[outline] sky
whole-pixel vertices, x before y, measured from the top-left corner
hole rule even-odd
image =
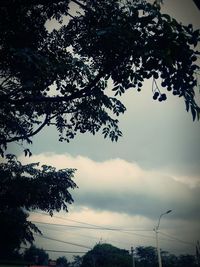
[[[69,213],[55,213],[52,218],[38,211],[31,214],[30,220],[37,223],[38,227],[44,232],[44,237],[36,237],[36,245],[46,250],[69,251],[73,253],[48,252],[51,258],[55,259],[59,256],[63,255],[70,259],[76,254],[82,254],[99,242],[108,242],[118,247],[130,250],[131,246],[156,246],[154,229],[157,224],[160,215],[170,209],[172,212],[163,216],[160,223],[159,244],[162,249],[177,254],[190,253],[194,254],[196,241],[200,239],[200,145],[199,141],[200,127],[199,121],[193,122],[191,114],[186,112],[183,100],[171,95],[167,92],[168,100],[164,102],[152,101],[151,83],[146,81],[141,92],[129,91],[120,98],[128,110],[119,119],[123,137],[115,144],[98,134],[94,136],[87,134],[79,135],[69,143],[58,143],[58,135],[54,128],[47,128],[33,138],[33,143],[31,150],[34,155],[30,158],[24,157],[17,146],[12,145],[9,150],[18,154],[22,163],[35,162],[52,165],[59,169],[64,168],[76,168],[75,181],[79,188],[71,192],[75,202],[69,208]],[[199,11],[191,0],[165,0],[161,11],[167,13],[186,24],[192,23],[195,28],[199,28]],[[93,229],[97,227],[101,229]]]

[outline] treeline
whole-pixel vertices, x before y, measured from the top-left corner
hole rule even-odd
[[[74,256],[71,262],[64,256],[56,258],[56,266],[61,267],[133,267],[135,264],[135,267],[154,267],[158,266],[158,260],[156,248],[149,246],[139,246],[135,248],[132,255],[128,250],[118,248],[109,244],[100,244],[100,243],[96,245],[82,257],[78,256]],[[163,267],[199,267],[199,255],[182,254],[177,256],[166,251],[161,251],[162,263]],[[48,265],[49,259],[49,254],[42,249],[32,246],[23,252],[20,256],[24,261],[39,265]]]

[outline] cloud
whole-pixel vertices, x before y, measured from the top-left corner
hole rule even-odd
[[[39,162],[52,165],[58,168],[77,168],[75,181],[80,188],[72,192],[73,197],[75,201],[74,205],[82,208],[87,207],[99,211],[105,211],[121,213],[132,215],[142,216],[153,219],[157,217],[162,212],[169,209],[173,209],[173,218],[197,220],[200,220],[200,215],[199,192],[200,194],[199,179],[195,180],[191,186],[189,178],[172,176],[156,171],[145,170],[135,163],[126,161],[118,158],[109,160],[102,162],[98,162],[82,156],[73,157],[67,154],[59,155],[49,153],[36,155],[31,157],[30,162]],[[24,162],[28,162],[29,158],[20,158]]]

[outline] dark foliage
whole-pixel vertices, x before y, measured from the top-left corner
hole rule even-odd
[[[126,250],[120,249],[109,244],[98,244],[91,250],[85,254],[82,258],[82,263],[77,266],[84,267],[94,267],[92,266],[101,267],[108,267],[133,266],[131,254]],[[149,246],[137,246],[134,251],[135,265],[138,267],[153,267],[158,266],[158,259],[157,252],[156,248]],[[184,255],[176,256],[165,251],[162,251],[162,263],[163,267],[198,267],[198,263],[197,263],[194,255]]]
[[[162,263],[163,267],[198,267],[198,263],[197,263],[194,255],[185,254],[183,255],[176,256],[165,251],[161,251]],[[136,266],[141,267],[151,267],[158,266],[158,259],[157,252],[156,248],[150,246],[145,247],[143,246],[140,246],[136,247],[135,252]]]
[[[69,140],[75,136],[77,132],[90,132],[94,134],[101,129],[104,137],[109,136],[113,141],[123,134],[118,128],[117,116],[125,111],[125,106],[116,98],[130,88],[140,91],[145,79],[151,79],[154,94],[153,98],[162,101],[167,100],[165,90],[171,91],[175,95],[184,98],[187,110],[191,110],[194,119],[199,117],[199,108],[195,101],[195,90],[199,68],[196,63],[199,53],[196,49],[199,38],[199,31],[193,29],[192,25],[184,26],[168,15],[160,13],[160,7],[157,1],[152,5],[143,0],[121,2],[116,0],[108,1],[93,1],[89,0],[79,1],[71,1],[80,12],[74,16],[69,15],[69,1],[56,1],[36,0],[29,3],[23,0],[10,0],[1,2],[0,7],[0,100],[1,104],[0,111],[0,139],[2,154],[9,142],[16,141],[26,141],[31,144],[31,137],[48,125],[56,125],[60,141]],[[69,17],[69,23],[61,25],[59,29],[48,32],[46,28],[46,22],[52,18],[57,19],[61,24],[63,15]],[[110,78],[114,82],[113,90],[114,96],[110,96],[107,89],[107,83]],[[160,77],[161,85],[156,82]],[[56,90],[52,90],[52,84]]]
[[[13,155],[8,155],[8,162],[0,164],[0,197],[1,209],[6,210],[10,208],[14,209],[21,207],[27,210],[38,209],[44,210],[52,215],[54,210],[59,211],[62,209],[67,211],[67,203],[71,204],[73,200],[70,193],[69,193],[68,189],[73,188],[71,189],[77,188],[75,184],[71,179],[73,176],[75,169],[64,169],[57,171],[54,167],[44,165],[40,167],[43,169],[35,168],[39,165],[36,163],[26,165],[22,165]]]
[[[66,257],[62,256],[64,257],[61,257],[57,258],[56,263],[57,267],[70,267],[70,264]]]
[[[46,266],[48,265],[48,261],[49,257],[47,253],[42,249],[36,247],[32,245],[31,247],[24,252],[24,260],[33,264],[40,265],[46,265]]]
[[[31,242],[30,243],[34,240],[33,236],[33,232],[35,232],[40,233],[39,229],[33,224],[31,222],[27,221],[28,215],[25,211],[20,208],[7,208],[2,210],[1,206],[0,213],[0,259],[4,259],[8,260],[20,258],[20,254],[18,253],[20,246],[22,243],[26,244],[27,242]]]
[[[32,243],[34,240],[33,232],[41,233],[37,227],[27,220],[29,214],[25,211],[30,211],[36,209],[40,209],[47,212],[52,215],[54,210],[58,211],[62,209],[67,211],[67,206],[73,202],[72,197],[68,190],[76,188],[76,186],[72,180],[75,169],[65,169],[56,171],[55,168],[48,166],[42,166],[41,169],[37,168],[38,164],[33,164],[23,165],[12,155],[7,155],[7,163],[1,163],[0,166],[0,239],[0,258],[6,258],[8,259],[19,250],[21,243]]]
[[[97,244],[92,250],[88,252],[83,256],[82,261],[81,267],[91,267],[95,266],[108,267],[131,267],[132,265],[132,261],[128,251],[126,250],[120,249],[109,244]]]
[[[150,246],[148,247],[138,246],[135,253],[136,255],[136,259],[139,266],[144,267],[153,267],[158,265],[158,262],[156,250],[155,248]]]

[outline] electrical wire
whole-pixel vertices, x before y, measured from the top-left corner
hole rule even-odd
[[[120,228],[102,227],[97,225],[91,224],[88,223],[75,220],[69,219],[54,215],[55,218],[61,219],[65,221],[70,221],[75,222],[81,224],[88,225],[86,226],[71,225],[61,224],[47,223],[43,222],[33,221],[31,222],[41,224],[47,225],[58,226],[73,228],[81,229],[100,230],[112,231],[119,232],[131,235],[135,235],[144,238],[154,239],[154,237],[152,236],[145,235],[133,233],[133,232],[138,231],[153,231],[151,230],[143,229],[145,230],[139,229],[129,230]],[[193,246],[195,245],[191,242],[188,242],[160,231],[159,232],[160,234],[164,236],[168,237],[168,239],[164,238],[159,238],[160,240],[167,241],[173,240],[187,245]],[[48,216],[48,214],[40,212],[33,212],[39,214]],[[116,242],[117,241],[113,241],[109,240],[112,242]]]
[[[97,240],[101,240],[102,238],[92,236],[80,234],[69,232],[70,235],[73,235],[83,237],[91,240],[92,239]],[[120,241],[113,240],[109,239],[109,242],[116,243],[118,243],[131,246],[133,244],[131,243]],[[47,228],[49,227],[45,225],[41,226],[45,228],[48,230],[52,231],[56,231],[61,232],[61,231],[66,233],[66,230],[60,229],[55,229]]]
[[[160,234],[170,238],[171,240],[179,242],[185,244],[193,246],[195,246],[195,244],[191,242],[185,241],[178,238],[169,234],[164,233],[164,232],[159,231]]]
[[[34,234],[34,235],[39,237],[42,238],[54,241],[59,242],[66,244],[70,244],[71,245],[80,247],[90,249],[92,248],[81,244],[80,244],[69,242],[57,239],[45,236],[45,235]]]
[[[45,251],[48,252],[62,253],[73,254],[84,254],[88,252],[89,251],[72,251],[58,250],[54,250],[41,248]],[[24,247],[20,247],[20,248],[25,250],[28,248]]]
[[[55,215],[52,217],[56,218],[61,219],[65,221],[69,221],[74,222],[81,224],[91,226],[96,228],[94,229],[104,229],[108,230],[107,229],[112,230],[112,229],[115,230],[130,231],[147,231],[151,232],[153,230],[149,229],[123,229],[116,227],[118,228],[112,227],[111,228],[111,229],[110,228],[102,226],[97,225],[84,222],[76,220],[65,218]],[[35,213],[37,213],[42,215],[49,216],[49,214],[47,213],[45,213],[33,211]]]
[[[61,220],[75,222],[77,223],[86,225],[95,227],[99,227],[99,226],[92,224],[88,224],[90,223],[83,222],[76,220],[65,218],[55,215],[53,215],[54,218],[63,219]],[[40,212],[32,211],[35,213],[41,214],[42,215],[49,216],[49,214]]]
[[[48,223],[36,221],[32,220],[31,222],[38,224],[50,225],[66,227],[75,228],[87,229],[98,230],[103,230],[119,232],[125,233],[129,235],[140,236],[138,237],[148,238],[152,239],[154,237],[145,235],[135,233],[120,229],[116,228],[117,229],[113,228],[109,228],[101,227],[98,228],[94,227],[96,228],[92,227],[80,226],[69,225],[61,224]]]

